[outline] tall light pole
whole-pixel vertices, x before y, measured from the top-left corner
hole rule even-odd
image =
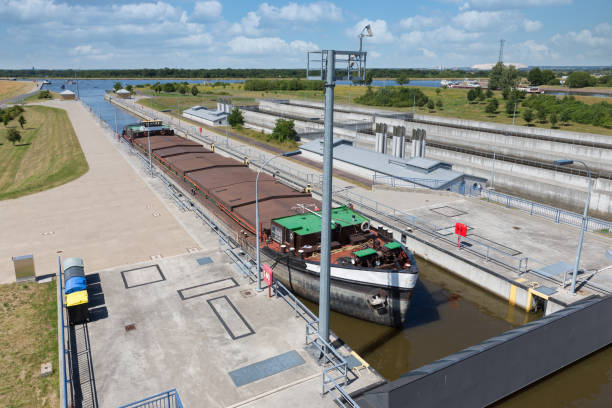
[[[359,53],[363,52],[362,51],[362,45],[363,37],[372,37],[373,35],[370,24],[367,24],[362,30],[359,35]],[[360,79],[362,76],[362,58],[360,53],[359,60],[358,72]],[[365,74],[364,77],[365,79]]]
[[[261,271],[260,248],[260,227],[258,193],[258,183],[259,177],[261,172],[268,163],[273,160],[279,157],[289,157],[301,154],[301,150],[297,150],[273,156],[264,162],[258,171],[256,178],[255,190],[256,220],[256,256],[257,278],[257,290],[258,292],[262,291],[261,284]]]
[[[583,241],[584,232],[587,227],[587,214],[590,201],[592,179],[591,181],[591,174],[590,170],[588,166],[584,161],[578,160],[563,159],[554,161],[554,164],[560,166],[570,165],[574,163],[574,161],[582,164],[586,168],[589,182],[588,192],[581,224],[581,228],[577,251],[576,255],[575,264],[570,291],[574,295],[576,287],[576,282],[580,259]],[[567,273],[566,271],[564,278],[563,285],[565,288],[565,284]]]

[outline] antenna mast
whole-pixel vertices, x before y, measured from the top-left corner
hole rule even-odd
[[[503,49],[505,41],[504,39],[500,39],[499,55],[498,59],[498,63],[501,62],[503,63]]]

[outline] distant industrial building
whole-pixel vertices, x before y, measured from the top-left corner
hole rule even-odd
[[[64,100],[72,100],[76,99],[76,94],[73,92],[67,89],[59,93],[61,99]]]
[[[195,106],[182,112],[182,116],[185,118],[190,119],[199,123],[213,126],[226,124],[227,120],[228,112],[218,110],[214,110],[201,106]]]
[[[360,176],[372,179],[373,184],[382,184],[397,187],[426,188],[437,190],[444,190],[456,192],[463,194],[469,189],[478,189],[485,186],[486,179],[469,175],[451,170],[453,165],[423,157],[413,157],[407,159],[373,151],[354,147],[351,141],[341,139],[334,142],[333,154],[334,160],[334,166]],[[303,157],[317,161],[322,161],[323,139],[317,139],[300,146]]]

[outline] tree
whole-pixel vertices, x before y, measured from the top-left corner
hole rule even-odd
[[[434,101],[433,100],[429,100],[428,104],[427,105],[428,109],[431,111],[433,111],[435,107]]]
[[[277,119],[275,127],[270,137],[270,138],[280,142],[284,142],[288,140],[295,140],[297,134],[293,120]]]
[[[468,91],[467,96],[468,101],[471,103],[477,98],[477,93],[474,87]]]
[[[551,81],[556,79],[554,72],[552,70],[548,69],[549,70],[543,70],[542,73],[542,84],[549,84]]]
[[[533,119],[533,111],[530,109],[526,109],[523,113],[523,118],[527,124],[528,125],[530,125],[530,123]]]
[[[128,84],[129,85],[126,85],[125,89],[131,93],[133,92],[133,86]]]
[[[481,88],[476,88],[480,91],[478,92],[477,90],[478,97],[480,101],[484,101],[486,99],[485,95],[482,91]]]
[[[191,88],[191,92],[193,96],[197,96],[199,92],[199,91],[196,85],[193,85]]]
[[[534,86],[542,85],[544,83],[543,76],[542,72],[539,67],[537,67],[529,71],[527,78],[530,84]]]
[[[491,89],[489,88],[487,88],[486,94],[486,98],[491,99],[494,95]]]
[[[17,142],[21,141],[22,138],[20,133],[16,129],[12,128],[8,130],[7,139],[14,144]]]
[[[485,112],[488,113],[492,114],[496,114],[499,106],[498,100],[494,98],[492,99],[491,99],[485,108]]]
[[[491,70],[489,77],[489,88],[494,89],[499,89],[503,88],[502,83],[502,79],[504,68],[503,62],[498,62]]]
[[[10,119],[9,115],[5,114],[2,117],[2,121],[4,126],[7,126],[10,120]]]
[[[437,95],[440,95],[441,91],[441,90],[440,88],[436,88],[435,91]]]
[[[510,94],[510,88],[508,87],[504,87],[502,90],[502,95],[503,99],[508,99],[508,98]]]
[[[373,72],[371,70],[367,71],[367,72],[365,76],[365,84],[367,85],[371,85],[373,80]]]
[[[172,83],[167,83],[163,84],[163,88],[162,86],[164,92],[169,93],[176,91],[174,90],[176,89],[174,84]]]
[[[115,91],[116,91],[122,88],[122,86],[120,82],[116,82],[113,87]]]
[[[536,110],[536,114],[537,118],[540,122],[541,123],[546,123],[547,119],[547,114],[545,109],[541,108]]]
[[[18,121],[22,129],[23,129],[24,124],[28,123],[27,122],[23,115],[20,115],[18,119]]]
[[[229,124],[233,127],[244,124],[244,119],[242,113],[239,108],[235,107],[234,107],[230,114],[229,114],[227,119]]]
[[[402,70],[396,79],[396,82],[401,86],[409,83],[410,81],[406,72]]]
[[[569,73],[566,83],[569,87],[574,88],[579,88],[589,86],[596,86],[596,79],[589,74],[590,73],[579,71]]]
[[[552,128],[555,128],[556,124],[557,124],[558,120],[557,116],[555,112],[552,112],[550,115],[549,120],[552,126]]]
[[[515,105],[516,101],[513,99],[509,99],[508,101],[507,99],[505,106],[505,110],[508,115],[512,115],[514,113]]]
[[[560,118],[561,122],[562,122],[567,125],[570,120],[570,112],[567,110],[563,110],[562,112],[561,110]]]
[[[438,99],[436,103],[436,106],[440,109],[444,108],[443,107],[443,103],[441,99]]]
[[[184,95],[187,91],[187,87],[185,85],[181,85],[178,90],[179,90],[180,93]]]

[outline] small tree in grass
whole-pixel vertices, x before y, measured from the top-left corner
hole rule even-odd
[[[113,87],[115,91],[116,91],[122,88],[122,86],[120,82],[116,82]]]
[[[18,119],[18,121],[22,129],[23,129],[24,125],[28,122],[27,121],[23,115],[20,115]]]
[[[550,115],[549,120],[552,126],[552,128],[555,128],[558,121],[557,114],[554,112],[553,111]]]
[[[533,119],[534,118],[533,111],[530,109],[526,109],[523,113],[523,118],[527,124],[528,125],[530,125],[530,123]]]
[[[196,85],[193,85],[191,88],[191,92],[193,96],[197,96],[199,92],[199,91]]]
[[[437,99],[439,100],[436,103],[436,107],[438,107],[440,109],[444,108],[443,107],[443,103],[441,99]]]
[[[295,140],[297,134],[293,120],[277,119],[275,128],[269,138],[276,140],[280,142],[284,142],[290,140]]]
[[[497,99],[493,98],[494,99],[491,99],[485,108],[485,112],[488,113],[492,114],[496,114],[499,106],[499,101],[498,103]]]
[[[187,91],[187,87],[183,85],[181,86],[180,86],[178,90],[179,90],[180,93],[184,95]]]
[[[441,91],[441,90],[440,88],[436,88],[435,91],[437,95],[440,95]]]
[[[467,98],[470,103],[471,103],[477,98],[477,94],[475,90],[476,89],[470,89],[467,93]]]
[[[5,113],[5,114],[2,115],[2,121],[4,126],[7,126],[10,120],[10,119],[9,115]]]
[[[126,85],[125,89],[131,93],[133,92],[133,86],[131,85]]]
[[[431,111],[433,111],[435,107],[434,101],[430,99],[427,105],[428,109]]]
[[[16,129],[12,128],[8,130],[7,138],[13,145],[17,142],[21,141],[22,138],[20,133]]]
[[[229,124],[233,127],[244,124],[244,119],[242,113],[239,108],[235,107],[234,107],[230,114],[229,114],[227,119]]]
[[[540,123],[546,123],[547,119],[547,115],[545,110],[543,109],[539,109],[536,111],[537,119],[538,119]]]
[[[569,123],[570,119],[570,115],[569,111],[565,110],[564,109],[561,113],[560,118],[561,122],[562,122],[567,125]]]
[[[491,98],[493,97],[493,93],[491,89],[487,88],[486,94],[486,98],[490,99]]]

